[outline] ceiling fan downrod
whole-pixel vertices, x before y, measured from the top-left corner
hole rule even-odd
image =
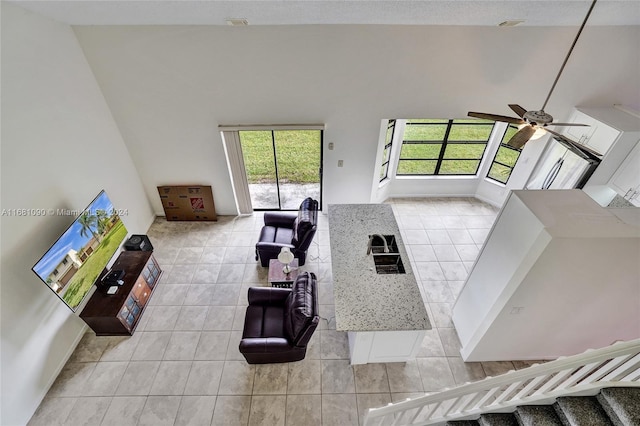
[[[556,77],[548,94],[540,111],[543,112],[547,104],[564,69],[567,62],[580,36],[597,1],[598,0],[593,0],[591,5],[573,42],[564,60]]]

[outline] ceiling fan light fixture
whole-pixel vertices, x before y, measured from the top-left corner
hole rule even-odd
[[[536,140],[540,138],[546,134],[546,130],[544,128],[536,126],[535,129],[535,133],[528,139],[531,140]],[[517,126],[519,131],[521,128],[531,125],[524,123],[526,124],[521,124]]]

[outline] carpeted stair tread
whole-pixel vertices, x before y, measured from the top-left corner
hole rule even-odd
[[[613,424],[595,396],[587,396],[583,397],[560,397],[554,405],[557,415],[565,426],[612,426]]]
[[[518,407],[515,413],[519,423],[522,426],[563,426],[552,405],[530,405],[528,406],[522,406]]]
[[[518,426],[517,420],[514,414],[510,413],[491,413],[487,414],[482,414],[478,422],[482,426]]]
[[[445,426],[640,426],[640,387],[614,387],[602,389],[596,396],[574,396],[558,397],[555,403],[551,405],[519,405],[513,413],[489,413],[483,414],[476,420],[468,420],[448,421]]]
[[[603,388],[597,398],[614,425],[619,426],[640,425],[640,388],[629,388],[620,387],[616,388]]]

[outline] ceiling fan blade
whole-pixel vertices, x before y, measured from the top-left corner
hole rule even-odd
[[[512,147],[519,149],[532,137],[536,130],[533,126],[529,125],[522,128],[511,137],[507,144]]]
[[[522,118],[527,111],[524,108],[517,104],[509,104],[508,106],[517,114]]]
[[[527,122],[519,118],[510,117],[501,115],[483,113],[475,112],[468,112],[468,116],[478,118],[490,120],[497,121],[505,122],[513,124],[523,124]]]
[[[587,124],[569,123],[557,123],[553,122],[547,125],[554,126],[591,126]]]
[[[592,149],[581,143],[572,140],[561,134],[549,129],[544,129],[551,134],[556,138],[561,140],[575,147],[592,155],[597,157],[599,160],[602,156],[602,154]]]

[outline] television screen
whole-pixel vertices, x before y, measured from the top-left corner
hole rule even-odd
[[[113,206],[106,193],[102,191],[87,208],[82,211],[63,234],[32,268],[41,280],[45,283],[75,312],[112,258],[127,235],[127,230]]]

